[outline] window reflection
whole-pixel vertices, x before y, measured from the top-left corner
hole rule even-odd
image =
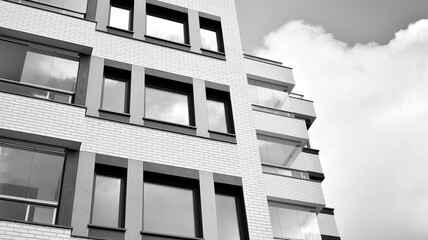
[[[109,78],[105,78],[104,82],[103,97],[102,108],[106,110],[122,113],[127,113],[128,111],[127,107],[128,103],[127,96],[128,89],[127,88],[127,83],[124,81],[111,79]]]
[[[290,167],[297,156],[300,152],[300,143],[298,142],[270,137],[264,136],[258,136],[258,140],[260,157],[262,162],[281,166]]]
[[[50,56],[32,52],[27,52],[27,55],[25,61],[21,78],[21,82],[24,82],[36,85],[57,89],[74,92],[77,78],[78,66],[78,62],[66,59]]]
[[[241,240],[240,235],[238,217],[237,211],[236,200],[235,196],[226,195],[217,193],[216,196],[217,222],[218,226],[219,240]]]
[[[317,221],[316,214],[304,208],[280,203],[269,202],[269,209],[271,221],[273,232],[274,237],[282,238],[286,239],[307,240],[321,240],[321,237]]]
[[[184,236],[196,237],[194,205],[194,194],[193,189],[183,187],[173,186],[155,183],[145,182],[144,185],[144,214],[143,227],[144,231],[168,234]]]
[[[118,177],[97,174],[95,181],[95,190],[93,203],[92,218],[92,223],[99,225],[113,227],[121,227],[119,219],[120,207],[121,187],[121,183],[122,179]]]
[[[207,100],[207,104],[209,120],[209,129],[215,131],[227,133],[228,132],[226,114],[225,103],[222,101],[211,100]]]
[[[48,154],[15,148],[3,147],[0,150],[0,194],[12,196],[57,202],[59,199],[59,194],[61,182],[64,157],[55,155]]]
[[[122,8],[121,7],[111,6],[110,9],[110,17],[109,26],[110,26],[126,30],[131,30],[130,25],[130,9]]]
[[[169,122],[185,125],[190,125],[189,116],[189,103],[188,96],[184,93],[175,92],[151,87],[146,87],[145,117],[149,118]]]
[[[167,40],[181,43],[185,43],[185,36],[184,25],[183,23],[151,15],[147,15],[147,35]]]
[[[33,1],[40,2],[49,5],[57,7],[66,9],[77,12],[81,13],[85,13],[86,11],[87,4],[87,0],[31,0]]]
[[[207,49],[213,51],[219,51],[218,46],[217,37],[217,33],[214,31],[213,31],[206,29],[201,28],[200,30],[201,36],[201,40],[202,48]]]
[[[276,86],[272,84],[260,83],[252,81],[249,86],[249,91],[251,99],[253,104],[261,105],[266,107],[289,111],[291,110],[291,106],[289,102],[288,94],[285,90],[285,87]]]

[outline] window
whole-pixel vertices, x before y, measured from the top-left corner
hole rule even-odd
[[[55,224],[58,205],[61,188],[62,177],[64,162],[64,151],[55,151],[25,146],[11,145],[4,143],[0,143],[0,218],[31,222],[50,224]]]
[[[172,235],[190,237],[201,237],[201,227],[199,192],[197,180],[188,179],[146,172],[144,178],[144,201],[143,212],[144,210],[143,228],[144,232]]]
[[[53,51],[42,50],[25,45],[2,40],[0,40],[0,85],[3,90],[35,97],[49,99],[61,102],[72,103],[75,92],[79,63],[79,58],[77,54],[70,53],[70,55],[60,54]]]
[[[40,8],[46,9],[51,11],[60,12],[69,15],[83,18],[85,16],[87,7],[87,0],[28,0],[24,1],[19,1],[20,3],[32,6],[36,6]]]
[[[113,0],[111,1],[110,2],[110,11],[109,26],[112,27],[130,31],[132,30],[132,16],[133,2],[132,0],[124,1]]]
[[[97,165],[95,177],[93,198],[92,217],[91,224],[116,228],[124,228],[125,197],[125,188],[126,184],[125,181],[126,172],[122,169],[112,167],[103,165]]]
[[[102,109],[114,112],[121,113],[129,113],[129,86],[130,84],[131,72],[125,70],[108,67],[104,67],[104,81],[102,101]]]
[[[234,133],[234,129],[233,122],[231,106],[229,93],[217,90],[211,89],[207,89],[207,104],[209,124],[209,130],[218,132],[227,133]]]
[[[147,11],[146,26],[146,35],[157,38],[174,42],[185,44],[189,44],[188,24],[188,20],[187,13],[182,12],[150,4],[147,4],[146,11]]]
[[[291,107],[289,100],[289,98],[286,87],[252,80],[250,80],[249,85],[250,95],[252,103],[255,104],[270,108],[273,108],[281,110],[290,111]]]
[[[168,80],[162,78],[146,75],[146,88],[145,111],[145,117],[150,119],[183,125],[194,126],[193,93],[192,85],[176,81]]]
[[[321,237],[317,220],[316,215],[314,211],[308,208],[280,203],[272,202],[268,202],[271,221],[273,232],[274,238],[284,239],[307,240],[321,240]]]
[[[206,18],[200,17],[200,27],[201,41],[202,47],[203,49],[217,52],[221,52],[224,53],[224,47],[222,33],[221,25],[220,21],[217,21]]]
[[[287,167],[290,167],[297,156],[301,150],[300,143],[289,140],[282,139],[271,137],[258,135],[258,141],[260,157],[262,163],[266,163],[276,165]]]
[[[242,195],[242,189],[239,187],[216,183],[215,185],[216,191],[215,197],[216,199],[217,224],[218,228],[219,240],[235,240],[248,239],[246,220]]]

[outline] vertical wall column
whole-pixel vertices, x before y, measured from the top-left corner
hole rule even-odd
[[[130,123],[142,125],[143,123],[145,99],[145,93],[144,89],[145,83],[145,68],[140,66],[132,65],[131,81],[130,98]]]
[[[91,64],[89,70],[89,78],[87,90],[86,103],[87,108],[86,115],[98,117],[99,113],[98,109],[100,108],[102,91],[103,82],[104,64],[104,59],[99,57],[91,56]]]
[[[105,31],[107,30],[106,26],[108,25],[110,6],[110,0],[98,0],[97,3],[95,21],[97,22],[96,27],[96,29],[100,30]],[[94,1],[96,0],[91,0]]]
[[[145,38],[144,36],[146,32],[146,1],[144,0],[136,0],[135,2],[134,0],[133,17],[133,26],[134,38],[144,40]]]
[[[125,215],[126,213],[125,226],[126,230],[125,235],[125,240],[132,239],[141,239],[141,235],[140,232],[142,228],[143,224],[143,205],[142,207],[143,199],[143,186],[144,182],[143,173],[143,162],[135,160],[128,160],[127,180],[126,199],[126,208]]]
[[[73,231],[72,230],[73,235],[82,236],[88,236],[89,231],[87,225],[90,221],[91,209],[92,197],[93,183],[94,179],[95,159],[95,153],[83,152],[81,150],[79,157],[79,162],[77,170],[76,189],[74,198],[73,215],[72,221]]]
[[[189,36],[190,40],[191,50],[193,52],[201,53],[201,40],[200,31],[199,14],[197,11],[189,9],[188,11],[189,31]]]
[[[201,208],[202,216],[203,222],[202,220],[203,227],[204,239],[209,240],[218,240],[217,214],[216,210],[215,193],[213,173],[203,171],[199,171],[200,188],[201,196]]]
[[[198,79],[193,79],[193,89],[194,97],[195,117],[195,121],[197,128],[196,132],[198,136],[209,137],[208,128],[209,127],[208,120],[208,113],[206,101],[206,90],[205,81]]]

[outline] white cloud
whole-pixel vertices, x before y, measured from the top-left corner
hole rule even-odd
[[[314,26],[301,21],[290,22],[265,37],[264,47],[255,51],[255,55],[282,61],[284,65],[292,67],[296,82],[295,92],[303,94],[310,100],[314,100],[318,118],[310,130],[311,145],[320,149],[320,156],[327,177],[323,184],[328,205],[336,209],[336,217],[343,239],[352,240],[404,239],[421,240],[428,239],[428,226],[425,218],[428,214],[428,152],[425,151],[428,134],[428,66],[428,20],[421,20],[394,34],[395,38],[385,45],[373,43],[350,46],[336,39],[320,26]]]

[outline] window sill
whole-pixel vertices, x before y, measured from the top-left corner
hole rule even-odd
[[[235,134],[219,132],[215,131],[209,130],[209,137],[212,139],[233,143],[237,143],[236,139],[236,135]]]
[[[216,58],[222,60],[226,60],[225,53],[216,51],[209,50],[207,49],[201,48],[201,51],[202,55],[208,56],[214,58]]]
[[[46,227],[59,228],[68,230],[72,230],[72,227],[68,226],[59,225],[47,224],[43,223],[29,222],[17,220],[4,218],[0,218],[1,221],[6,221],[18,223],[22,224],[26,224],[40,226]]]
[[[159,120],[148,118],[144,117],[146,118],[143,118],[144,122],[144,126],[145,126],[162,130],[164,130],[181,133],[191,135],[196,135],[196,127],[192,126],[184,125],[175,123],[167,122]]]
[[[131,37],[132,38],[134,33],[133,31],[124,29],[118,28],[111,26],[106,26],[107,30],[108,33],[112,33],[113,34],[127,37]]]
[[[103,119],[111,120],[125,123],[129,123],[130,114],[125,113],[121,113],[113,111],[103,109],[99,109],[99,117]]]
[[[24,1],[20,0],[6,0],[6,1],[26,6],[32,8],[38,9],[50,12],[57,14],[68,16],[73,18],[87,21],[91,22],[96,23],[95,21],[89,20],[83,17],[86,15],[84,13],[76,12],[58,7],[42,3],[29,0]]]
[[[16,83],[17,89],[20,89],[15,91],[15,90],[6,89],[1,85],[4,83],[8,84],[9,81],[2,81],[4,80],[0,78],[0,92],[9,93],[7,94],[12,94],[25,97],[36,99],[49,102],[67,105],[70,106],[84,108],[86,109],[86,106],[70,103],[52,100],[52,99],[36,97],[25,93],[26,91],[25,89],[31,88],[31,87],[23,85],[19,83]]]
[[[127,230],[124,228],[120,228],[114,227],[104,226],[93,224],[88,224],[87,226],[90,228],[96,228],[106,230],[120,232],[124,232]]]
[[[204,240],[204,238],[191,237],[175,235],[166,234],[162,233],[158,233],[143,231],[141,231],[141,235],[143,235],[143,240],[144,240],[144,236],[152,236],[157,237],[160,239],[168,239],[185,240]]]
[[[175,42],[159,38],[147,35],[145,35],[145,40],[146,42],[167,47],[181,50],[188,51],[190,52],[191,46],[188,44]]]

